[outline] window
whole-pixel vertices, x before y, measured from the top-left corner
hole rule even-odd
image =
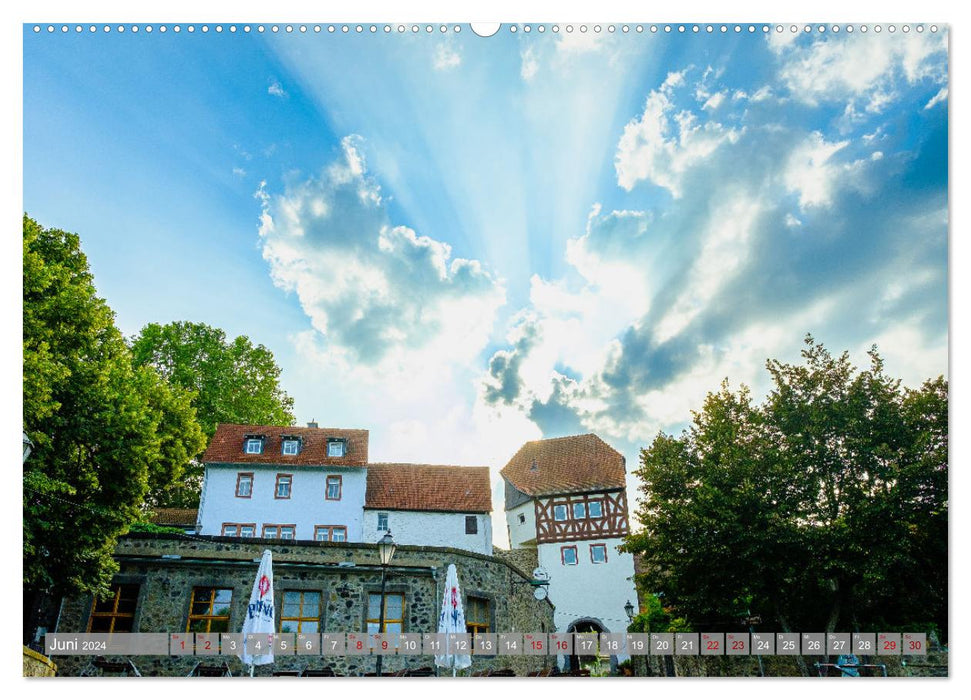
[[[473,515],[467,515],[465,518],[465,534],[478,534],[478,521],[477,516]]]
[[[370,593],[368,597],[368,607],[367,630],[368,634],[381,632],[392,633],[401,633],[403,629],[404,609],[404,594],[398,593],[386,593],[385,598],[384,629],[379,629],[381,610],[381,595],[377,593]]]
[[[195,587],[192,591],[189,614],[186,631],[208,633],[229,631],[230,612],[234,590],[227,588]]]
[[[243,498],[250,498],[252,495],[254,477],[253,473],[238,473],[236,487],[236,497]]]
[[[342,440],[332,440],[328,442],[328,446],[327,457],[343,457],[345,454],[345,442]]]
[[[554,520],[559,521],[565,521],[567,518],[567,508],[566,504],[554,505]]]
[[[315,526],[315,541],[343,542],[347,541],[347,530],[345,526]]]
[[[382,530],[387,531],[389,528],[389,517],[388,513],[378,513],[378,521],[377,530]]]
[[[263,438],[247,438],[245,442],[245,454],[261,454],[263,450]]]
[[[274,495],[276,499],[288,499],[291,497],[292,475],[288,474],[276,474],[276,482]]]
[[[132,632],[139,590],[139,586],[134,584],[117,584],[112,586],[109,596],[103,599],[94,599],[87,631],[91,633],[122,632]]]
[[[607,561],[606,544],[590,544],[590,551],[591,561],[596,564],[604,563]]]
[[[280,632],[315,633],[319,631],[319,627],[321,604],[321,593],[314,591],[285,591],[283,595],[283,607],[280,622]]]
[[[602,517],[602,502],[598,500],[596,501],[590,501],[588,504],[588,513],[590,518],[598,518]]]
[[[565,546],[561,548],[561,560],[563,565],[577,565],[578,561],[577,550],[577,546]]]
[[[474,635],[488,633],[490,628],[490,604],[488,599],[469,595],[467,599],[465,607],[465,613],[467,633]]]
[[[282,454],[284,455],[293,456],[299,454],[300,441],[297,439],[290,438],[288,439],[284,439],[282,443]]]
[[[326,477],[326,492],[325,496],[326,500],[341,500],[342,482],[342,477],[339,475],[331,475]]]
[[[264,524],[262,538],[273,539],[295,539],[295,525]]]
[[[227,523],[223,523],[221,533],[223,536],[240,537],[253,537],[255,534],[255,524]]]
[[[520,525],[521,524],[525,524],[526,520],[526,518],[525,514],[520,513],[518,517]]]
[[[583,502],[573,503],[572,509],[573,511],[573,519],[584,519],[587,517],[586,510],[586,504]]]

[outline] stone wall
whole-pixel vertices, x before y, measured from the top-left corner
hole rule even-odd
[[[287,590],[319,591],[323,599],[320,632],[365,632],[367,594],[380,592],[381,572],[375,544],[286,541],[146,534],[121,538],[114,554],[120,566],[115,582],[139,584],[139,600],[134,622],[134,632],[186,632],[192,588],[200,585],[233,589],[229,630],[240,631],[260,556],[265,548],[272,550],[277,617],[282,609],[282,593]],[[500,558],[453,549],[399,546],[389,571],[387,591],[405,594],[404,632],[436,632],[447,565],[456,564],[462,594],[489,599],[491,632],[552,631],[553,609],[548,601],[536,601],[521,572]],[[278,657],[273,665],[256,667],[256,675],[270,675],[277,671],[331,668],[338,675],[363,675],[374,671],[375,657]],[[553,665],[552,657],[473,657],[473,666],[460,674],[490,669],[511,669],[520,675]],[[200,657],[132,657],[142,675],[187,675],[199,661]],[[58,632],[86,632],[92,604],[90,596],[65,600]],[[383,673],[433,666],[433,656],[386,656],[383,662]],[[57,656],[59,675],[77,675],[90,669],[91,657]],[[245,672],[237,657],[207,657],[206,664],[228,664],[233,676]]]
[[[49,658],[25,646],[23,648],[23,677],[51,677],[56,675],[57,667]]]
[[[504,549],[493,546],[493,555],[507,562],[518,569],[526,575],[531,575],[532,571],[538,566],[538,555],[536,547],[529,547],[510,549]]]

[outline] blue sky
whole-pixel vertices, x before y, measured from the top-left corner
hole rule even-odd
[[[126,335],[153,321],[200,320],[263,343],[275,353],[300,421],[371,429],[372,459],[502,466],[524,440],[594,431],[626,454],[629,470],[659,430],[679,431],[723,377],[766,391],[765,358],[796,360],[806,332],[863,365],[866,348],[876,342],[891,372],[910,386],[947,371],[947,33],[774,32],[674,33],[543,32],[504,29],[487,40],[465,31],[376,34],[233,34],[224,32],[24,33],[24,209],[41,223],[78,232],[102,293]]]

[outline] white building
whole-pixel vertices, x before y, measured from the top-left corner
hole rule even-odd
[[[368,431],[330,428],[220,424],[203,458],[205,470],[197,522],[198,533],[205,535],[327,541],[376,542],[390,528],[397,544],[453,547],[483,554],[492,554],[490,469],[481,467],[398,464],[368,464]]]
[[[220,424],[203,458],[205,473],[200,499],[199,524],[201,534],[212,535],[334,541],[363,541],[363,507],[367,475],[368,431],[326,428],[246,425]]]
[[[365,541],[376,541],[390,529],[396,542],[400,544],[452,547],[488,555],[493,553],[492,542],[490,477],[488,467],[466,467],[406,464],[370,464],[368,468],[364,515]]]
[[[554,621],[558,632],[626,632],[628,622],[624,609],[628,601],[637,606],[633,556],[617,549],[629,531],[624,457],[594,434],[527,442],[500,472],[505,482],[505,512],[511,548],[535,548],[539,565],[549,574],[549,598],[555,606]]]

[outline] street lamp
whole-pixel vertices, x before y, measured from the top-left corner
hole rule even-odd
[[[397,546],[392,537],[391,532],[389,529],[377,544],[382,571],[380,599],[379,634],[384,632],[385,618],[385,596],[387,569],[396,551]],[[376,675],[381,677],[383,656],[379,654],[376,659]]]
[[[634,617],[634,605],[628,600],[624,608],[626,614],[630,622],[632,622]]]

